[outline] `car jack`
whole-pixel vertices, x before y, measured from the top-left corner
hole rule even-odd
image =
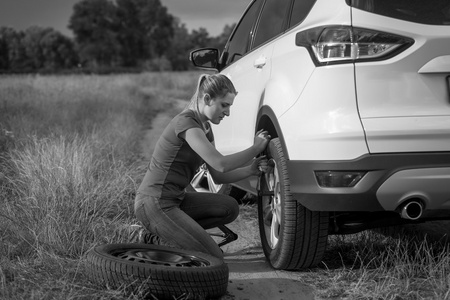
[[[221,247],[225,245],[238,239],[238,235],[224,225],[221,225],[217,227],[223,232],[221,233],[210,233],[211,236],[215,236],[225,238],[217,245],[220,247]]]

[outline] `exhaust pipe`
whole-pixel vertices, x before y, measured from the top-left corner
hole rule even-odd
[[[401,206],[400,214],[402,218],[411,220],[415,220],[419,219],[422,215],[423,210],[423,206],[421,202],[419,201],[414,200],[407,203],[402,207]]]

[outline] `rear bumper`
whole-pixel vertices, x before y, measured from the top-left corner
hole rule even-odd
[[[437,152],[432,153],[372,154],[368,154],[356,159],[348,161],[288,161],[288,169],[293,197],[304,206],[313,211],[396,211],[401,203],[413,197],[423,198],[425,209],[424,214],[433,215],[430,211],[446,210],[450,209],[450,152]],[[367,173],[355,187],[349,188],[323,188],[318,185],[315,175],[315,171],[367,171]]]

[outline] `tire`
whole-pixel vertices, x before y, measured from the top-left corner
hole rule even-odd
[[[273,166],[272,170],[261,177],[258,199],[258,220],[263,251],[270,263],[275,269],[294,270],[315,267],[322,259],[327,245],[329,217],[327,212],[314,212],[307,209],[294,199],[290,191],[290,185],[286,161],[279,138],[275,138],[270,141],[266,151],[266,157]]]
[[[198,173],[201,173],[200,176],[195,176],[194,179],[188,187],[186,191],[195,192],[206,192],[223,194],[228,195],[240,202],[242,198],[246,195],[246,192],[229,184],[219,184],[215,183],[212,177],[204,165],[199,169]]]
[[[92,249],[87,255],[88,268],[91,281],[114,288],[124,288],[128,291],[135,293],[141,293],[146,297],[155,296],[150,299],[174,299],[184,295],[189,295],[189,299],[212,299],[220,297],[226,293],[229,273],[227,265],[220,259],[204,253],[177,249],[162,246],[145,244],[107,244]]]

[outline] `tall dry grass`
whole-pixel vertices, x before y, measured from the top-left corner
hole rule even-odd
[[[98,76],[94,75],[66,76],[19,76],[1,77],[0,84],[0,236],[0,299],[33,299],[110,298],[112,292],[99,291],[89,285],[84,276],[82,260],[87,250],[97,244],[119,242],[126,242],[130,235],[130,225],[134,223],[133,207],[134,193],[142,175],[139,166],[146,163],[140,155],[139,143],[144,129],[149,127],[152,118],[157,112],[170,106],[172,98],[189,99],[195,85],[197,73],[150,73],[146,74]]]
[[[409,299],[414,300],[424,299],[435,300],[445,300],[450,299],[450,247],[445,239],[438,240],[430,238],[417,232],[411,232],[408,227],[398,227],[394,235],[368,231],[346,236],[331,236],[324,260],[318,271],[313,277],[318,283],[319,288],[316,292],[317,299],[332,299],[403,300]]]

